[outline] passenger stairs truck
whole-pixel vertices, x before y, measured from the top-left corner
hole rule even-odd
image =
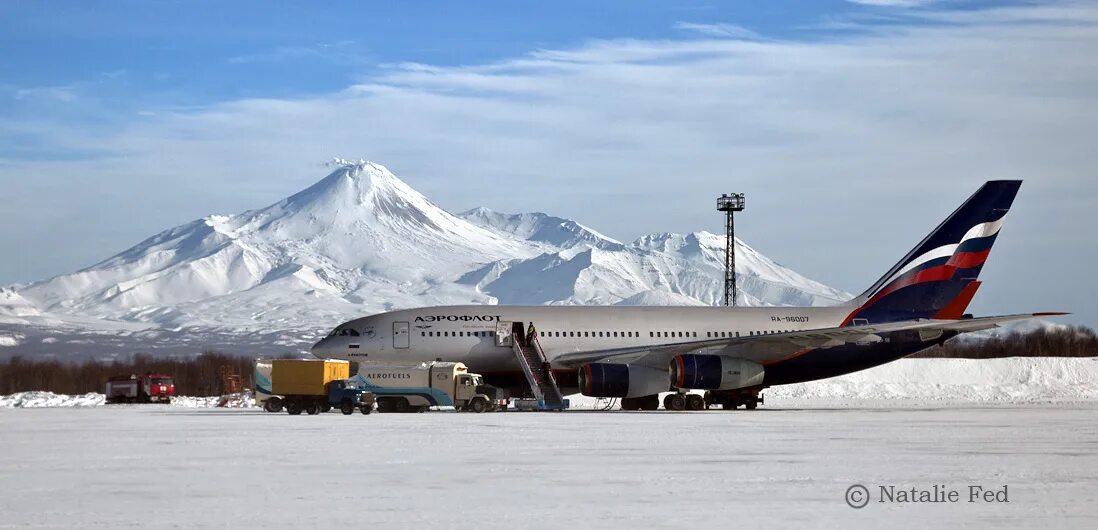
[[[479,412],[505,410],[510,402],[504,390],[484,383],[481,374],[469,373],[464,363],[444,362],[432,362],[415,365],[381,365],[361,364],[357,375],[350,379],[359,383],[360,387],[375,394],[379,412],[422,412],[433,406],[452,407],[459,411]]]
[[[255,394],[256,404],[268,412],[279,412],[285,409],[290,415],[299,415],[303,411],[311,415],[329,411],[336,406],[347,416],[357,410],[368,415],[374,408],[375,396],[356,381],[348,378],[351,364],[347,361],[314,359],[276,359],[272,360],[258,359],[255,365]]]

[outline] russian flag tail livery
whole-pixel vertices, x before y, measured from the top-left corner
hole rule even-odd
[[[879,323],[922,318],[959,319],[981,283],[977,279],[1021,184],[1020,180],[987,182],[888,272],[864,293],[849,303],[857,307],[846,319],[844,324]]]

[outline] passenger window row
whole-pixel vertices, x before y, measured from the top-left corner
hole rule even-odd
[[[640,332],[630,331],[598,331],[539,331],[540,337],[587,338],[637,338],[641,336]],[[495,337],[495,331],[421,331],[421,337]],[[698,338],[698,331],[650,331],[649,338]],[[740,332],[722,331],[720,332],[706,332],[706,338],[740,338]],[[794,330],[770,330],[768,331],[749,331],[749,336],[790,332]],[[359,336],[358,332],[349,328],[332,333],[341,336]]]
[[[542,331],[538,333],[542,337],[560,337],[615,338],[633,338],[640,337],[640,333],[632,331],[596,331]]]
[[[697,337],[697,332],[681,332],[683,331],[675,332],[673,331],[669,332],[665,331],[661,332],[658,331],[654,332],[650,332],[649,335],[656,338],[662,337],[666,338],[683,337]]]
[[[425,331],[421,331],[421,336],[428,337],[493,337],[496,333],[492,331]]]
[[[739,331],[734,332],[728,331],[729,332],[722,331],[718,332],[706,332],[706,338],[728,338],[739,337],[740,335]]]

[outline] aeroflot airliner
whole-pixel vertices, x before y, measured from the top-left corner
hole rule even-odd
[[[756,408],[763,388],[836,376],[887,363],[943,342],[960,334],[993,328],[1005,322],[1064,313],[1040,313],[974,318],[964,312],[981,284],[977,279],[1022,181],[989,181],[858,298],[834,307],[730,307],[453,306],[398,310],[344,322],[311,348],[314,356],[364,362],[422,362],[438,360],[464,362],[471,371],[484,374],[487,382],[521,391],[527,385],[511,347],[512,331],[534,324],[536,336],[564,393],[579,391],[588,396],[622,398],[621,407],[630,410],[653,410],[659,407],[658,393],[680,390],[664,399],[665,407],[682,409],[668,400],[686,390],[708,390],[704,403],[695,393],[686,408],[696,409],[716,403],[728,410],[740,406]]]

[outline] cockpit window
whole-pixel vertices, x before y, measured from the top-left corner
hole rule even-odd
[[[330,333],[328,337],[335,336],[350,336],[359,337],[361,333],[351,328],[337,328]]]

